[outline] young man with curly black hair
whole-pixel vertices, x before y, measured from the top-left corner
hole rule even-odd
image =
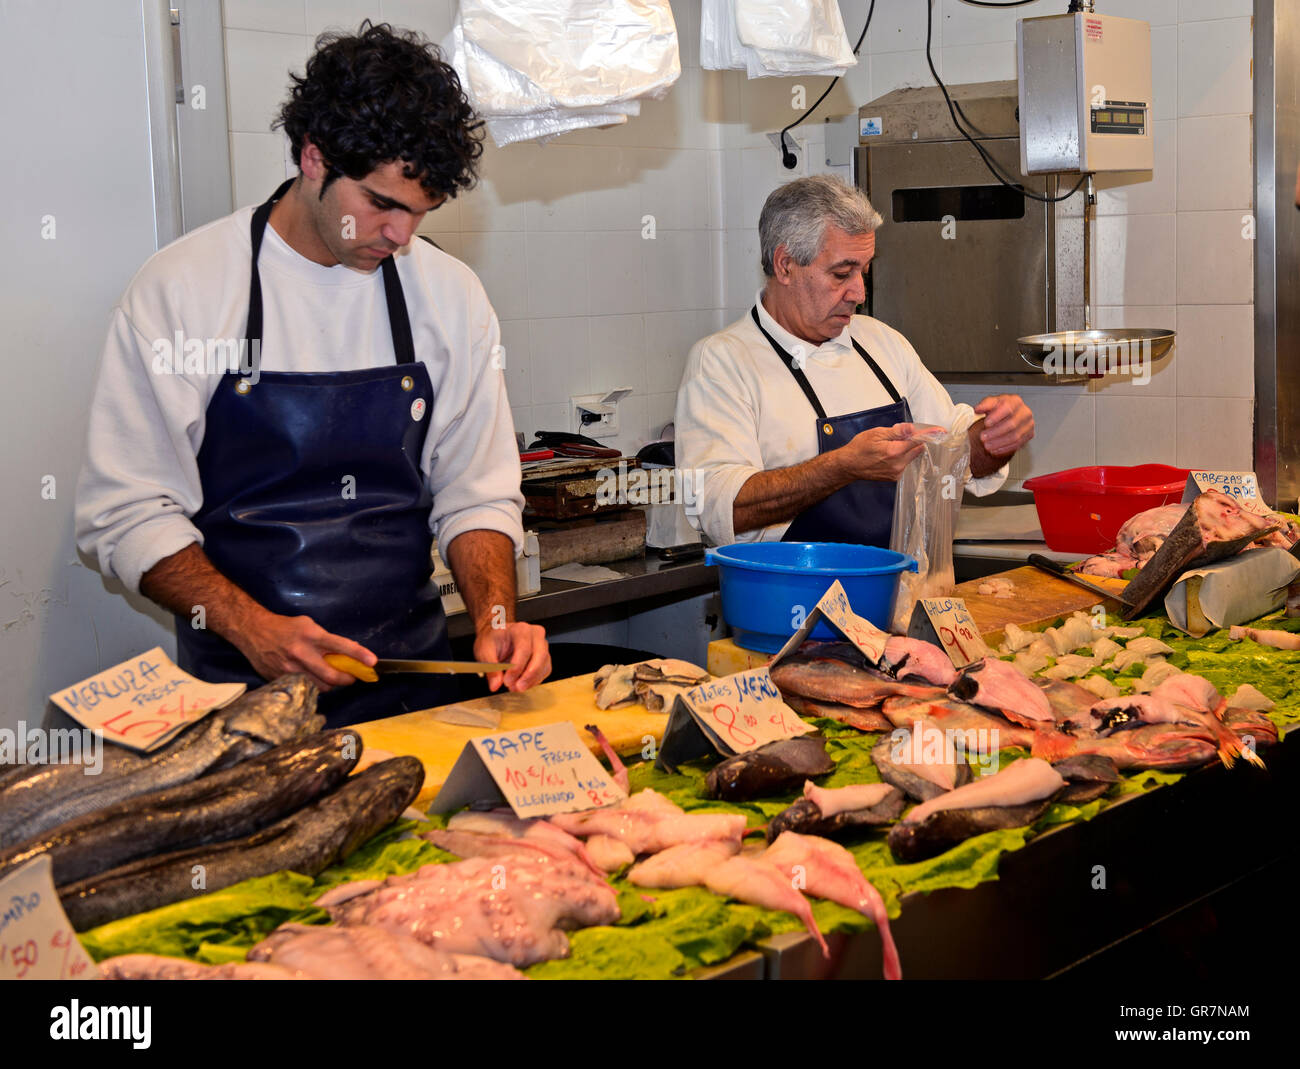
[[[515,620],[514,558],[522,543],[520,471],[505,387],[498,320],[472,270],[413,235],[423,216],[474,182],[482,134],[453,69],[420,36],[366,23],[356,35],[324,35],[279,114],[300,172],[263,203],[202,227],[159,251],[138,271],[113,314],[92,410],[76,509],[79,545],[97,556],[103,572],[176,614],[179,664],[203,680],[256,683],[285,673],[306,672],[326,691],[321,704],[332,726],[441,704],[458,696],[447,676],[384,676],[379,684],[359,684],[323,658],[340,653],[372,665],[377,658],[450,659],[445,620],[430,572],[430,542],[437,537],[476,627],[475,658],[511,666],[488,676],[489,686],[523,690],[547,677],[551,660],[542,628]]]

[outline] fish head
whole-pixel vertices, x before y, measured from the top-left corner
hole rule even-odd
[[[298,673],[283,676],[246,694],[228,708],[225,727],[228,732],[242,735],[268,746],[276,746],[324,728],[324,717],[316,713],[318,688],[308,675]]]

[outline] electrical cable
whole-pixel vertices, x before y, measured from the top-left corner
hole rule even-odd
[[[933,62],[932,53],[933,7],[931,0],[927,0],[927,15],[926,60],[933,78],[944,96],[954,127],[976,150],[990,172],[1002,184],[1031,199],[1045,203],[1057,203],[1068,199],[1080,189],[1087,177],[1084,173],[1067,193],[1055,197],[1038,194],[1028,189],[1021,184],[1004,176],[983,146],[977,142],[958,119],[958,113],[973,128],[974,124],[966,117],[959,104],[955,105]],[[977,6],[1000,7],[1020,6],[1030,0],[1018,0],[1014,3],[996,4],[982,0]],[[974,0],[965,0],[968,4]]]
[[[839,76],[836,76],[817,100],[800,116],[793,122],[780,131],[779,144],[782,156],[782,162],[786,169],[794,169],[798,163],[798,157],[786,146],[786,133],[790,130],[804,121],[826,98],[839,80]],[[863,30],[852,50],[853,54],[856,56],[865,38],[872,19],[876,0],[871,0],[869,10]]]

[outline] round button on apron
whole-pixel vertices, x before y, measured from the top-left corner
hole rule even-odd
[[[833,429],[831,424],[825,423],[823,426],[823,432],[827,435],[833,434]]]
[[[235,388],[236,392],[242,395],[245,395],[249,393],[252,387],[250,381],[246,379],[242,379],[237,382]]]
[[[402,390],[410,392],[414,385],[414,379],[410,376],[403,376],[400,382]]]

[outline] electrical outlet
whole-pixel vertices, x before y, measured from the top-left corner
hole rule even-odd
[[[631,388],[620,388],[605,393],[571,396],[571,416],[570,425],[573,432],[597,439],[614,437],[619,434],[618,402],[633,392]]]

